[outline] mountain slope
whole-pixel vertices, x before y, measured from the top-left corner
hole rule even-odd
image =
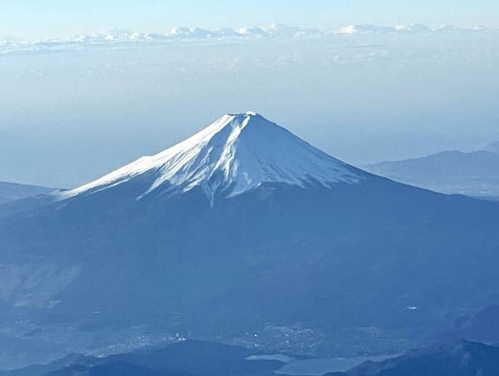
[[[499,196],[499,154],[491,151],[480,151],[468,153],[456,151],[447,151],[420,158],[400,161],[386,162],[365,166],[368,171],[402,182],[445,193],[456,193],[474,196]]]
[[[154,156],[144,157],[95,181],[63,194],[64,198],[93,193],[125,183],[132,183],[136,180],[150,179],[147,190],[137,197],[139,199],[158,189],[174,192],[187,192],[199,186],[211,199],[219,192],[228,197],[243,193],[258,187],[265,183],[282,183],[303,187],[307,185],[320,184],[327,187],[339,182],[356,183],[367,175],[335,159],[306,143],[286,130],[255,113],[250,112],[243,114],[227,114],[188,139]]]
[[[362,171],[330,157],[254,114],[225,116],[214,134],[211,127],[193,144],[182,143],[155,157],[150,157],[68,194],[56,194],[30,211],[22,210],[0,221],[0,256],[4,271],[0,276],[0,303],[5,323],[18,323],[20,317],[40,329],[32,338],[64,341],[52,333],[72,329],[67,352],[114,345],[123,338],[114,333],[140,328],[144,336],[148,333],[181,334],[190,337],[235,340],[274,351],[287,350],[312,353],[339,347],[344,351],[357,351],[350,339],[335,335],[345,329],[363,336],[364,343],[372,343],[374,336],[382,335],[384,347],[376,351],[396,351],[446,323],[450,317],[488,305],[498,296],[499,276],[496,269],[499,258],[499,204],[457,196],[448,196],[400,184]],[[288,334],[282,344],[262,335],[270,327]],[[307,333],[308,348],[303,348],[303,333]],[[84,342],[89,335],[100,341]]]
[[[274,371],[284,364],[278,361],[260,360],[246,360],[256,352],[241,347],[198,341],[185,341],[166,346],[104,357],[91,357],[75,356],[54,362],[47,365],[32,367],[0,373],[3,376],[67,376],[77,374],[81,375],[108,376],[122,376],[126,375],[135,376],[222,376],[226,375],[251,376],[272,376]]]
[[[402,356],[380,362],[367,362],[345,373],[328,374],[330,376],[414,376],[427,375],[450,376],[493,376],[499,374],[499,348],[478,343],[462,341],[455,343],[435,346],[410,352]]]
[[[499,141],[492,143],[488,145],[483,149],[486,151],[487,151],[495,153],[499,153]]]
[[[45,187],[29,185],[12,183],[4,182],[0,182],[0,205],[7,202],[22,199],[41,194],[45,194],[50,192],[55,189]]]

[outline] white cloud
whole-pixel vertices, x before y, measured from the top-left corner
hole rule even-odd
[[[65,39],[29,41],[15,40],[11,38],[0,39],[0,55],[23,53],[50,52],[77,49],[95,46],[113,46],[117,44],[122,44],[142,42],[157,43],[167,43],[187,41],[219,41],[232,40],[275,39],[280,38],[284,39],[327,38],[343,35],[415,34],[430,33],[493,32],[497,31],[479,26],[466,28],[449,25],[438,26],[433,28],[425,25],[418,24],[389,26],[383,25],[363,24],[359,25],[347,25],[335,30],[327,30],[315,28],[308,28],[279,25],[259,26],[235,28],[223,28],[210,30],[197,27],[177,27],[163,33],[148,33],[123,30],[115,30],[85,35],[80,35]]]

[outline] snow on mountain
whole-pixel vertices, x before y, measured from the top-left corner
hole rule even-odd
[[[193,136],[156,155],[143,157],[97,180],[68,192],[60,193],[63,198],[101,191],[137,179],[147,179],[148,188],[137,199],[141,198],[161,187],[165,188],[170,192],[185,192],[199,186],[211,200],[217,192],[226,197],[237,195],[258,187],[265,183],[280,183],[303,187],[316,184],[331,188],[338,183],[357,183],[369,175],[338,160],[315,148],[283,128],[252,112],[240,114],[227,114]]]

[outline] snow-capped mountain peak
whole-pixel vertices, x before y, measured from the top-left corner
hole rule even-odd
[[[196,134],[156,155],[143,157],[95,181],[62,194],[65,198],[102,191],[130,181],[139,177],[147,180],[147,189],[135,198],[140,199],[161,187],[170,192],[187,192],[199,186],[212,201],[216,193],[228,198],[256,188],[265,183],[280,183],[303,187],[314,184],[320,184],[325,187],[332,187],[338,183],[357,183],[368,175],[336,159],[310,145],[285,129],[254,112],[247,112],[239,114],[226,114]]]

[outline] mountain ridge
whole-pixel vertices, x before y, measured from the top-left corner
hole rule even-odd
[[[493,144],[485,150],[469,152],[455,151],[445,151],[433,154],[428,156],[397,161],[388,161],[364,166],[367,171],[404,183],[448,194],[462,194],[480,197],[499,197],[499,153],[494,152]]]
[[[494,376],[498,374],[499,370],[499,347],[487,345],[480,343],[462,340],[460,341],[435,345],[411,351],[401,356],[378,362],[368,361],[346,372],[329,373],[324,376],[387,376],[391,375],[404,376],[434,375],[443,376]]]

